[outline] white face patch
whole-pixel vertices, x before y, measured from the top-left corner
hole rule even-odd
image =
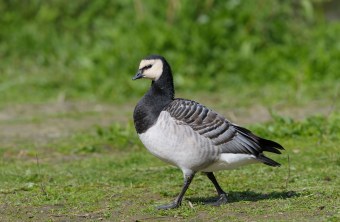
[[[141,70],[143,75],[143,77],[156,81],[159,79],[162,74],[163,70],[163,64],[161,60],[159,59],[154,59],[150,60],[142,60],[139,66],[139,70]]]

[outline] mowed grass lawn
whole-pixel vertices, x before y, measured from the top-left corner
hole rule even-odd
[[[1,138],[0,151],[1,156],[0,169],[0,221],[191,221],[339,221],[340,170],[339,140],[340,115],[337,100],[330,97],[322,101],[309,101],[299,104],[293,102],[279,103],[273,97],[269,106],[263,104],[263,96],[253,96],[251,101],[246,94],[233,95],[234,100],[226,101],[222,96],[214,94],[205,96],[195,95],[194,99],[201,101],[232,119],[248,127],[258,134],[281,143],[287,150],[281,155],[269,155],[283,165],[279,168],[272,168],[260,163],[231,171],[217,172],[216,176],[223,188],[228,192],[229,203],[220,207],[207,206],[202,203],[216,197],[214,187],[204,175],[198,174],[191,185],[180,208],[166,211],[161,211],[154,209],[158,205],[170,202],[180,191],[182,184],[182,173],[174,167],[168,166],[150,154],[139,141],[130,118],[137,99],[121,105],[72,102],[40,104],[19,104],[3,105],[0,115]],[[194,98],[188,94],[182,96]]]
[[[95,1],[86,0],[78,1],[17,1],[0,1],[0,221],[219,221],[340,221],[339,209],[340,181],[340,113],[339,109],[340,27],[336,1],[322,0],[287,1],[273,0],[249,1],[196,1],[196,5],[189,1],[139,1],[135,0]],[[283,165],[279,168],[272,168],[263,164],[251,165],[232,171],[217,172],[216,177],[229,196],[229,203],[219,208],[202,204],[216,195],[213,185],[204,175],[198,174],[194,179],[179,209],[158,212],[154,207],[171,202],[180,191],[183,182],[180,170],[165,164],[149,153],[140,142],[133,127],[132,114],[134,106],[150,85],[148,81],[132,81],[140,59],[152,53],[163,54],[171,64],[177,96],[198,101],[222,114],[235,123],[249,128],[259,135],[277,141],[286,148],[282,155],[269,155]]]

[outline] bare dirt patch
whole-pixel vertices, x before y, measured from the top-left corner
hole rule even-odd
[[[4,205],[0,205],[0,221],[78,221],[87,221],[91,220],[100,221],[105,221],[102,215],[94,213],[88,214],[90,213],[78,214],[63,214],[54,212],[65,207],[61,205],[48,205],[39,207],[29,206],[18,206],[14,208],[11,206]]]
[[[113,105],[94,103],[73,102],[73,103],[65,102],[67,103],[53,103],[33,105],[17,105],[13,107],[7,107],[1,110],[0,111],[0,138],[3,144],[11,144],[15,141],[29,141],[33,143],[41,145],[54,139],[62,138],[71,134],[77,131],[83,131],[97,125],[100,126],[107,126],[116,122],[120,123],[127,122],[132,112],[132,106],[128,105]]]

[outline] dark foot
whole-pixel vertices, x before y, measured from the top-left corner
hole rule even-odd
[[[227,194],[225,193],[223,193],[219,195],[218,200],[214,202],[210,202],[206,203],[206,204],[214,206],[219,206],[227,203],[228,202],[227,199]]]
[[[176,202],[172,202],[171,204],[162,205],[157,207],[156,209],[159,210],[165,210],[177,208],[181,205],[180,204]]]

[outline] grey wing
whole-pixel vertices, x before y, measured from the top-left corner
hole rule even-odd
[[[172,117],[181,122],[190,126],[191,128],[202,136],[210,139],[214,145],[219,147],[222,153],[236,153],[251,154],[257,156],[264,151],[267,151],[277,153],[281,152],[275,148],[282,149],[282,146],[272,141],[263,139],[256,136],[246,129],[233,124],[222,116],[215,112],[196,102],[182,99],[175,99],[166,109]]]

